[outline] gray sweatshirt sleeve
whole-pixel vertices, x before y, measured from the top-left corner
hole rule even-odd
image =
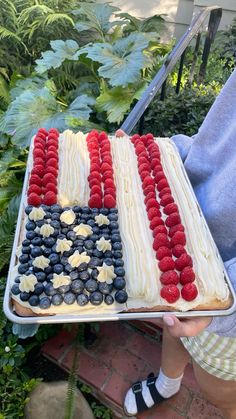
[[[194,140],[194,135],[193,137],[189,137],[185,135],[181,134],[180,134],[173,136],[171,139],[175,144],[178,149],[180,155],[183,162],[184,162],[192,145]]]
[[[221,336],[232,337],[236,337],[236,310],[234,313],[228,316],[222,317],[214,317],[209,325],[206,330],[211,333],[214,333]],[[236,258],[234,258],[229,261],[225,262],[225,266],[233,287],[235,291],[236,289]]]

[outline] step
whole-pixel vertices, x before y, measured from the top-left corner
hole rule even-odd
[[[132,323],[123,322],[107,322],[101,323],[97,338],[89,348],[83,345],[79,346],[79,364],[77,370],[78,379],[91,387],[93,395],[113,411],[113,418],[126,418],[122,408],[124,396],[133,382],[144,378],[151,372],[157,372],[160,366],[161,352],[160,336],[157,329],[154,337],[149,334],[137,329]],[[219,410],[204,400],[193,374],[192,366],[188,365],[185,371],[183,382],[179,393],[160,405],[142,414],[137,415],[136,419],[179,419],[183,418],[194,419],[222,418]],[[42,354],[66,371],[70,370],[72,365],[74,352],[74,334],[62,329],[59,334],[47,341],[42,348]]]

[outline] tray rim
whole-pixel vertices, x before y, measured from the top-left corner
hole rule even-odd
[[[5,290],[3,305],[3,310],[7,318],[14,323],[23,324],[46,324],[69,323],[91,322],[98,321],[110,321],[125,320],[162,318],[164,314],[172,314],[179,318],[214,316],[226,316],[232,314],[236,309],[236,294],[232,286],[231,282],[225,269],[224,268],[225,279],[232,297],[232,305],[228,308],[224,309],[206,310],[191,310],[182,312],[178,311],[130,312],[110,314],[111,313],[86,315],[72,314],[63,315],[63,314],[27,316],[23,317],[19,316],[14,312],[11,301],[10,288],[10,273],[15,265],[16,249],[17,251],[20,230],[22,226],[22,217],[28,181],[29,175],[29,165],[32,153],[33,141],[34,137],[32,137],[30,145],[21,197],[18,216],[16,226],[14,239]],[[208,234],[212,237],[210,230],[195,195],[177,148],[173,141],[167,137],[155,137],[155,140],[169,142],[174,149],[181,163],[182,172],[187,183],[190,191],[196,202],[200,213],[204,221]],[[216,246],[217,253],[221,260],[221,257],[218,250]]]

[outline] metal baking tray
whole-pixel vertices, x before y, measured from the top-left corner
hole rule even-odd
[[[226,309],[206,310],[191,310],[182,312],[178,311],[135,312],[110,314],[111,313],[86,315],[76,314],[69,314],[65,315],[59,314],[52,315],[32,316],[22,317],[16,314],[11,300],[10,281],[10,273],[14,267],[16,262],[16,252],[19,242],[20,234],[22,226],[22,221],[29,174],[30,172],[30,158],[32,151],[32,143],[31,143],[24,182],[22,191],[22,195],[17,222],[9,269],[9,272],[6,284],[3,307],[6,316],[11,322],[22,324],[52,324],[67,323],[92,322],[126,320],[160,318],[167,313],[175,315],[179,318],[183,318],[205,316],[224,316],[229,315],[236,311],[236,295],[226,271],[224,271],[225,275],[225,281],[227,282],[232,298],[232,306]],[[197,203],[197,201],[187,174],[183,165],[177,149],[174,143],[168,138],[158,138],[158,140],[165,141],[172,145],[176,152],[181,164],[183,175],[189,187],[189,194],[190,192]],[[197,204],[200,215],[205,220],[201,210],[198,203]],[[206,222],[205,221],[206,227],[211,237],[211,234]]]

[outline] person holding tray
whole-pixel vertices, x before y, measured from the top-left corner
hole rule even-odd
[[[227,419],[236,419],[236,311],[232,314],[226,317],[199,317],[188,319],[177,319],[174,315],[168,314],[164,315],[162,320],[149,320],[154,323],[163,326],[163,335],[161,367],[157,377],[151,374],[146,380],[135,383],[127,392],[124,403],[124,409],[127,415],[132,416],[164,401],[179,391],[185,368],[192,357],[195,376],[205,397],[212,403],[219,408]],[[184,135],[177,135],[172,138],[178,149],[198,200],[225,265],[234,289],[236,289],[236,189],[236,82],[236,71],[235,69],[211,108],[197,134],[191,138]]]

